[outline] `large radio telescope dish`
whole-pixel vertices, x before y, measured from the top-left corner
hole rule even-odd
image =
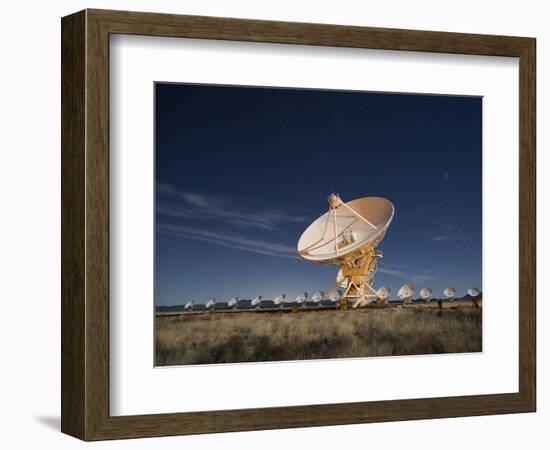
[[[236,296],[228,301],[228,307],[233,308],[235,308],[236,307],[239,300]]]
[[[339,264],[350,261],[350,254],[359,253],[361,249],[367,245],[376,246],[382,239],[394,215],[394,208],[391,202],[381,197],[369,197],[358,199],[345,203],[333,193],[329,198],[330,210],[313,222],[303,233],[298,243],[298,253],[305,259],[326,264]]]
[[[255,307],[259,307],[260,304],[262,299],[262,296],[257,296],[253,298],[251,302],[251,306]]]
[[[193,307],[193,301],[188,301],[184,306],[184,310],[191,310]]]
[[[307,260],[321,264],[340,265],[340,271],[337,276],[336,284],[328,292],[329,297],[339,287],[345,288],[343,298],[346,302],[350,299],[363,299],[367,297],[376,297],[376,292],[372,286],[374,275],[377,269],[377,258],[383,256],[377,247],[384,237],[388,227],[393,218],[394,212],[393,204],[385,198],[379,197],[367,197],[345,202],[336,194],[331,194],[328,198],[329,210],[311,224],[303,233],[298,242],[297,249],[300,256]]]

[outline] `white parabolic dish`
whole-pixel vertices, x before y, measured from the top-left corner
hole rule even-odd
[[[351,209],[344,207],[330,210],[317,219],[305,230],[300,238],[297,246],[298,252],[305,259],[320,263],[339,264],[347,260],[350,255],[369,244],[374,247],[383,239],[386,230],[392,220],[394,213],[394,205],[386,199],[381,197],[367,197],[350,201],[344,204]]]
[[[482,292],[477,288],[472,288],[474,287],[470,288],[469,288],[467,292],[471,297],[476,297]]]
[[[432,289],[428,288],[422,288],[420,291],[420,296],[424,299],[429,299],[431,296],[432,298],[433,293]]]
[[[448,288],[444,289],[444,295],[449,298],[454,297],[456,294],[456,289],[452,288]]]

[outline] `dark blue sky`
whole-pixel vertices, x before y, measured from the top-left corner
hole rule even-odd
[[[461,297],[471,285],[481,288],[482,152],[482,99],[477,97],[414,95],[318,90],[282,89],[157,83],[156,88],[155,148],[156,154],[156,305],[182,304],[187,301],[203,302],[213,297],[222,302],[232,297],[251,298],[257,294],[269,299],[283,292],[291,299],[303,291],[314,292],[332,287],[338,268],[317,265],[297,257],[296,243],[308,224],[328,209],[327,196],[332,192],[339,193],[344,201],[367,196],[384,196],[395,205],[395,217],[380,247],[383,252],[374,286],[390,285],[393,298],[401,284],[413,282],[418,288],[430,286],[439,297],[445,287],[455,287]]]

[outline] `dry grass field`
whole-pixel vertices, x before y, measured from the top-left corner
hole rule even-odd
[[[156,316],[156,365],[177,365],[340,358],[468,352],[478,352],[482,350],[482,329],[481,308],[462,307],[442,310],[427,308],[393,308],[332,311],[311,311],[300,313],[221,313],[163,316]]]

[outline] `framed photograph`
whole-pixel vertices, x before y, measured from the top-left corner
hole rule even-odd
[[[529,38],[96,10],[87,10],[62,18],[62,431],[85,440],[128,438],[526,412],[536,411],[535,259],[535,38]]]
[[[287,88],[163,83],[155,85],[155,273],[155,365],[169,366],[452,353],[482,352],[482,97]],[[330,192],[336,187],[352,199]]]

